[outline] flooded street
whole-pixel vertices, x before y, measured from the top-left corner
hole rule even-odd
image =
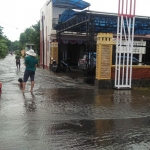
[[[15,65],[15,56],[8,55],[5,59],[0,60],[0,80],[3,84],[2,93],[0,99],[0,150],[150,150],[150,91],[138,89],[139,90],[103,90],[94,88],[94,86],[85,84],[83,82],[82,74],[75,71],[75,73],[55,73],[38,68],[37,69],[35,77],[35,85],[33,94],[29,93],[30,87],[30,81],[27,82],[25,93],[23,95],[18,85],[18,78],[23,77],[24,69],[23,61],[22,59],[20,72]],[[78,74],[77,78],[74,74]]]

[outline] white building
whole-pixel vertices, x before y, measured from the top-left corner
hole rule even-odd
[[[53,27],[56,23],[57,24],[59,18],[63,12],[69,8],[72,9],[76,9],[81,10],[86,8],[91,5],[90,4],[84,1],[74,0],[73,1],[67,0],[48,0],[41,9],[40,12],[40,65],[47,69],[49,68],[49,65],[51,61],[51,55],[50,57],[51,51],[51,43],[52,41],[56,41],[56,30],[53,29]],[[82,39],[83,37],[72,36],[67,35],[67,39],[66,36],[65,36],[61,38],[65,40],[69,39],[73,40]],[[62,46],[63,52],[62,54],[64,58],[67,57],[67,53],[65,52],[67,44]]]

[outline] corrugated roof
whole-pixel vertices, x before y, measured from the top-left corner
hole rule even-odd
[[[82,32],[86,32],[86,24],[83,24],[83,23],[87,21],[89,19],[86,17],[90,16],[87,14],[90,14],[94,27],[95,33],[102,32],[116,33],[117,31],[117,19],[118,15],[116,14],[108,13],[104,13],[91,11],[87,11],[77,12],[71,10],[67,10],[63,12],[61,17],[59,19],[58,24],[56,27],[57,31],[60,26],[61,30],[65,30],[65,28],[69,31],[77,32],[82,31]],[[150,17],[136,16],[135,21],[135,34],[138,35],[145,35],[150,34]],[[70,22],[74,22],[74,26],[72,28],[72,23]],[[80,27],[78,26],[82,23],[82,24]],[[126,23],[125,26],[126,27],[127,27]],[[78,19],[81,18],[82,16],[82,19]],[[76,25],[77,23],[77,27]]]
[[[82,0],[52,0],[54,8],[55,7],[59,7],[64,8],[75,9],[82,10],[90,6],[90,3],[86,2]]]
[[[62,23],[68,20],[77,14],[77,12],[73,10],[69,9],[67,10],[65,10],[61,15],[58,22],[61,23]]]

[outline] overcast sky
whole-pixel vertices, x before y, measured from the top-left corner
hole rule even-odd
[[[0,26],[4,27],[3,31],[6,36],[12,41],[19,40],[19,36],[22,31],[23,33],[25,29],[37,23],[38,20],[40,20],[40,10],[46,1],[47,0],[0,0]],[[108,12],[117,13],[118,9],[118,0],[84,0],[92,4],[91,5],[90,10],[94,10],[102,12]],[[135,0],[137,1],[136,8],[136,15],[146,16],[150,16],[150,12],[149,8],[150,4],[150,0]]]

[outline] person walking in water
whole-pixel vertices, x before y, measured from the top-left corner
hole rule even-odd
[[[18,67],[20,71],[20,57],[18,53],[15,58],[16,60],[16,64],[18,70]]]
[[[34,83],[34,79],[36,68],[36,67],[38,63],[37,59],[35,58],[36,54],[33,49],[31,49],[25,53],[28,55],[25,57],[25,63],[24,63],[26,67],[25,70],[24,74],[23,83],[22,92],[24,93],[25,88],[26,84],[27,81],[30,76],[31,82],[31,88],[30,92],[33,92]]]

